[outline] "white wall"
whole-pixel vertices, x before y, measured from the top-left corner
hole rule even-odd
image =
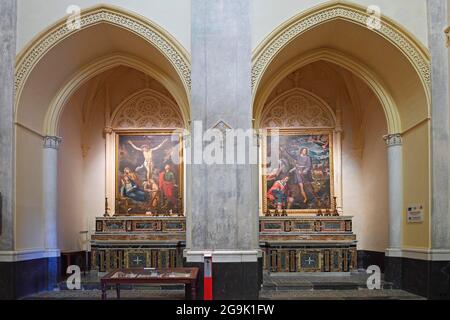
[[[361,102],[364,114],[362,121],[363,131],[355,132],[352,122],[352,111],[348,108],[344,108],[343,113],[344,126],[343,143],[343,188],[344,214],[354,216],[353,225],[358,241],[358,250],[366,250],[383,252],[388,245],[388,228],[389,224],[388,209],[388,200],[387,149],[382,138],[387,132],[386,121],[381,105],[373,96],[362,96]],[[363,136],[363,149],[355,149],[354,140],[358,134]]]
[[[72,97],[64,108],[59,127],[59,134],[63,140],[59,152],[59,166],[58,171],[59,191],[58,234],[59,246],[62,251],[77,251],[81,250],[79,243],[80,231],[88,231],[93,232],[95,228],[95,218],[103,216],[105,207],[105,139],[103,133],[105,126],[105,120],[106,88],[108,88],[111,113],[127,98],[133,94],[147,87],[158,91],[167,96],[169,94],[160,83],[153,79],[144,77],[144,73],[122,66],[110,70],[92,79],[80,88]],[[111,206],[115,199],[109,199]],[[86,151],[83,156],[82,145]]]
[[[385,124],[386,120],[379,104],[372,100],[367,103],[367,111],[364,121],[364,131],[365,147],[362,156],[362,163],[361,170],[363,189],[364,190],[362,199],[365,210],[366,219],[360,223],[360,246],[366,250],[371,250],[384,252],[388,244],[388,227],[389,223],[388,206],[388,194],[387,183],[388,179],[387,148],[382,138],[387,132]]]
[[[252,0],[252,19],[252,37],[252,47],[255,48],[276,28],[281,24],[301,12],[331,1],[325,0]],[[426,0],[352,0],[347,2],[358,4],[364,6],[376,5],[380,7],[382,15],[392,19],[407,29],[426,46],[428,45],[427,34],[427,13]]]
[[[63,251],[82,251],[79,240],[85,237],[80,235],[81,231],[93,231],[95,227],[95,218],[104,215],[105,191],[105,141],[102,134],[104,127],[104,107],[102,103],[95,105],[89,127],[83,126],[82,113],[83,100],[86,88],[82,88],[69,102],[66,106],[60,122],[60,135],[63,140],[59,151],[58,166],[59,197],[58,202],[59,206],[58,217],[58,246]],[[83,156],[82,145],[86,143],[83,139],[82,132],[86,133],[85,139],[89,140],[89,149]]]
[[[61,251],[81,251],[79,243],[80,236],[79,232],[87,229],[87,215],[90,208],[86,208],[84,204],[84,200],[85,189],[90,186],[86,183],[86,178],[84,172],[84,162],[82,156],[81,144],[82,114],[81,116],[80,99],[73,97],[64,111],[60,125],[60,135],[63,139],[58,154],[58,240],[58,245]]]
[[[106,0],[102,1],[90,0],[18,0],[18,33],[17,50],[18,54],[35,36],[65,16],[68,6],[77,5],[84,9],[103,3],[120,7],[143,16],[161,26],[173,36],[190,52],[191,22],[191,0]],[[327,2],[326,0],[252,0],[252,47],[256,48],[272,31],[285,21],[303,11]],[[426,0],[353,0],[352,2],[363,6],[378,5],[384,15],[394,20],[407,29],[425,45],[428,45],[427,34],[427,19]]]
[[[86,9],[101,4],[113,5],[143,16],[162,27],[178,40],[189,52],[190,50],[190,30],[191,13],[190,0],[106,0],[102,1],[94,0],[18,0],[18,32],[17,51],[18,53],[35,37],[41,32],[65,16],[67,8],[72,5],[77,5],[82,9]]]

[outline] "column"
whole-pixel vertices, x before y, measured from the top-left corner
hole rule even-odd
[[[389,197],[388,195],[389,203],[389,242],[388,255],[397,253],[400,251],[402,244],[402,234],[403,212],[403,183],[402,150],[402,138],[400,134],[392,134],[384,137],[388,150],[388,187]]]
[[[429,251],[427,264],[428,272],[428,299],[448,299],[450,295],[450,227],[449,200],[450,196],[449,143],[449,120],[450,114],[449,110],[450,98],[449,85],[450,81],[449,68],[449,52],[445,30],[450,23],[449,11],[450,1],[446,0],[428,0],[428,39],[431,58],[431,157],[430,161],[431,169],[431,187],[432,197],[431,202],[430,233],[431,247]]]
[[[431,175],[432,190],[431,217],[431,245],[433,249],[450,249],[450,229],[449,200],[450,193],[449,184],[449,97],[449,64],[448,57],[449,53],[446,44],[446,36],[444,31],[448,25],[447,8],[447,0],[442,0],[432,1],[428,0],[428,15],[429,43],[431,58],[431,78],[432,82],[431,91],[431,100],[432,104],[431,109]],[[450,250],[447,250],[447,261],[450,256]]]
[[[334,179],[334,185],[335,189],[334,193],[337,198],[337,208],[340,214],[347,214],[343,209],[343,189],[342,174],[343,176],[342,167],[342,137],[343,133],[342,120],[342,109],[340,104],[340,100],[338,100],[336,110],[336,127],[334,131],[334,172],[335,170]]]
[[[386,250],[385,269],[385,277],[386,281],[392,282],[395,288],[402,288],[402,262],[401,258],[402,254],[402,235],[403,213],[403,181],[402,148],[402,138],[400,134],[391,134],[384,137],[387,146],[388,168],[388,175],[389,227],[389,246]]]
[[[57,225],[58,201],[58,188],[57,184],[58,176],[58,150],[61,142],[61,138],[54,136],[46,136],[44,139],[43,166],[43,207],[45,226],[45,247],[48,259],[48,289],[52,290],[57,283],[59,267],[58,266],[58,258],[60,254],[57,241],[58,235]]]
[[[109,210],[108,214],[112,216],[115,215],[116,196],[115,189],[115,174],[114,176],[115,168],[115,136],[114,131],[112,125],[111,113],[110,92],[109,86],[107,85],[105,95],[105,127],[103,132],[105,139],[105,196],[108,200],[108,204]]]
[[[188,166],[189,185],[187,187],[190,193],[187,211],[187,248],[185,255],[188,265],[196,265],[202,267],[205,255],[211,254],[213,263],[213,299],[257,299],[259,290],[259,269],[258,216],[257,185],[252,184],[257,166],[249,161],[249,151],[245,163],[207,164],[202,154],[207,156],[208,143],[202,140],[203,134],[208,130],[215,129],[214,133],[226,133],[228,139],[230,130],[238,129],[245,131],[252,128],[251,53],[250,0],[192,0],[192,88],[191,95],[192,129],[191,144],[193,164]],[[227,154],[237,143],[229,145],[227,139],[226,148],[221,142],[221,149]],[[256,142],[253,133],[247,136],[248,143],[253,146]]]
[[[16,28],[17,8],[15,0],[2,0],[0,3],[0,182],[0,191],[1,195],[0,204],[0,250],[9,251],[14,251],[14,219],[13,215],[14,201],[14,134],[13,126],[14,100],[14,70],[16,43]]]
[[[115,137],[113,129],[110,127],[105,127],[104,131],[105,141],[105,195],[108,200],[109,209],[110,209],[108,214],[111,216],[115,215],[115,204],[116,200],[115,191],[115,179],[114,175],[115,161]]]

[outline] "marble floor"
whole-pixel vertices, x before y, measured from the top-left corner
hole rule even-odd
[[[309,290],[261,291],[260,296],[260,300],[424,300],[424,298],[415,295],[401,290],[379,290],[358,289],[354,290]],[[93,290],[75,291],[65,290],[39,293],[25,298],[27,300],[101,300],[101,291],[97,289]],[[126,300],[184,300],[184,290],[137,290],[121,290],[121,299]],[[116,299],[115,291],[111,290],[108,293],[108,299]]]
[[[344,274],[304,274],[282,273],[264,274],[264,282],[261,289],[260,300],[423,300],[424,298],[405,291],[395,289],[388,283],[382,280],[380,290],[369,290],[366,283],[368,275],[363,272]],[[34,300],[101,300],[101,292],[99,288],[99,277],[97,273],[91,273],[83,276],[82,281],[82,290],[68,290],[63,281],[55,291],[40,293],[24,298]],[[125,300],[184,300],[184,291],[182,285],[170,286],[131,286],[123,287],[121,291],[121,298]],[[108,290],[108,299],[116,299],[116,290]]]

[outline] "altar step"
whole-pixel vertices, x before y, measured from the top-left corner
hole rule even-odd
[[[262,291],[272,292],[275,291],[301,291],[324,290],[354,290],[367,289],[367,279],[370,276],[363,271],[356,271],[358,272],[344,273],[265,273],[263,279]],[[390,290],[394,288],[392,283],[384,281],[382,277],[380,290]]]
[[[367,289],[367,279],[369,275],[362,271],[347,273],[269,273],[265,272],[263,277],[262,292],[287,291],[301,291],[324,290],[354,290]],[[102,275],[95,271],[81,275],[81,290],[100,290],[100,279]],[[170,284],[166,285],[122,285],[121,290],[183,290],[185,285]],[[384,281],[382,275],[381,285],[381,289],[386,290],[394,289],[393,284],[389,282]],[[59,283],[57,289],[64,291],[69,290],[65,280]]]

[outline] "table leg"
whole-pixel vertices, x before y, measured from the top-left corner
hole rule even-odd
[[[189,284],[185,284],[185,300],[190,300],[191,298],[191,285]]]
[[[106,300],[107,298],[106,287],[106,283],[102,282],[101,284],[102,296],[102,300]]]
[[[196,285],[195,281],[193,283],[192,281],[190,288],[191,286],[191,300],[196,300]]]
[[[120,300],[120,284],[117,284],[116,287],[117,299]]]

